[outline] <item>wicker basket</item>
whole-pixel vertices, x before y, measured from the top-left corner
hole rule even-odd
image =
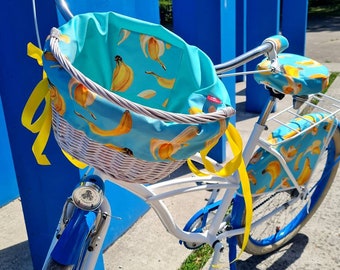
[[[110,147],[92,137],[85,131],[75,125],[68,119],[66,114],[60,115],[54,107],[54,102],[52,102],[53,116],[53,128],[55,137],[57,142],[61,148],[75,158],[107,174],[116,180],[138,183],[154,183],[163,179],[185,163],[187,155],[179,155],[178,161],[170,159],[166,162],[161,162],[154,159],[142,158],[144,155],[139,155],[133,150],[135,156],[131,156],[116,149]],[[229,106],[222,106],[215,111],[205,113],[195,114],[180,113],[158,109],[139,104],[138,102],[120,96],[112,91],[109,91],[99,84],[94,81],[72,65],[68,58],[61,52],[59,44],[61,33],[58,29],[53,28],[50,35],[48,52],[54,56],[46,54],[46,71],[49,77],[51,84],[55,83],[52,78],[61,80],[60,84],[54,85],[59,91],[63,90],[65,94],[64,99],[70,102],[69,95],[69,83],[71,78],[86,87],[88,90],[102,98],[112,106],[106,109],[111,109],[120,114],[122,108],[138,116],[143,116],[144,122],[139,122],[139,127],[145,127],[141,124],[149,125],[149,119],[177,124],[184,124],[184,127],[188,126],[212,123],[223,122],[234,114],[235,110]],[[214,88],[212,90],[220,89],[221,100],[227,101],[226,90],[220,81],[214,77],[210,79],[215,82],[206,89]],[[217,132],[221,133],[221,129],[224,125],[219,123],[210,129],[206,128],[205,130],[210,132],[209,136],[204,138],[213,138]],[[61,68],[55,70],[56,64],[56,60]],[[203,148],[196,147],[194,151],[198,151]],[[202,142],[198,147],[205,147]],[[175,138],[172,133],[170,139]],[[195,88],[195,91],[202,91]],[[175,131],[179,132],[180,128]],[[174,87],[171,91],[175,91]]]
[[[164,178],[184,164],[186,160],[182,160],[170,162],[150,162],[138,159],[110,148],[102,144],[96,142],[88,138],[83,131],[77,130],[56,112],[52,105],[53,117],[53,129],[55,138],[59,146],[65,151],[75,158],[107,174],[116,180],[138,183],[154,183]]]

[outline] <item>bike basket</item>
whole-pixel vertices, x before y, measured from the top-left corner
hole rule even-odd
[[[143,182],[153,182],[163,178],[183,164],[186,159],[195,153],[217,142],[226,130],[228,119],[235,111],[231,106],[228,94],[223,84],[217,77],[211,60],[198,48],[188,45],[180,38],[163,27],[110,12],[111,13],[89,13],[76,16],[58,29],[53,29],[46,43],[43,57],[44,67],[49,80],[53,111],[53,126],[55,137],[61,148],[77,159],[109,174],[119,180]]]

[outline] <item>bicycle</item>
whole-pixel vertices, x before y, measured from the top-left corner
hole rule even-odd
[[[157,175],[152,183],[145,184],[123,181],[101,167],[88,170],[65,204],[58,226],[45,262],[44,269],[94,269],[112,215],[109,204],[105,196],[104,181],[109,180],[133,193],[147,202],[157,214],[168,232],[178,238],[186,248],[195,249],[204,244],[209,244],[214,251],[210,269],[216,268],[224,248],[222,241],[228,239],[230,268],[235,270],[236,244],[249,253],[257,255],[266,254],[279,248],[292,239],[312,216],[326,195],[337,173],[340,150],[340,136],[338,124],[335,116],[340,110],[339,101],[321,92],[327,84],[328,77],[324,74],[312,74],[298,83],[295,80],[299,71],[296,65],[297,58],[308,71],[310,67],[322,67],[316,62],[307,58],[281,53],[289,44],[282,36],[276,36],[267,39],[259,46],[232,60],[215,66],[216,72],[220,77],[229,76],[227,72],[264,55],[269,59],[261,62],[255,75],[270,93],[270,97],[252,131],[243,151],[243,160],[246,165],[253,204],[252,210],[254,214],[250,226],[246,196],[240,187],[240,171],[226,177],[208,175],[184,177],[163,181]],[[205,206],[194,213],[182,230],[176,223],[163,200],[177,195],[207,190],[211,193]],[[57,109],[53,107],[53,121],[55,136],[61,148],[73,152],[63,140],[65,136],[81,137],[76,130],[69,131],[68,123],[58,116]],[[73,67],[66,64],[65,58],[58,49],[58,35],[51,31],[52,53],[57,62],[74,77],[89,88],[96,88]],[[287,95],[294,95],[294,104],[273,116],[271,114],[277,101],[283,98]],[[210,158],[205,161],[198,154],[190,158],[198,164],[213,163],[217,170],[222,166]],[[67,7],[62,3],[63,14],[71,14]],[[65,127],[72,135],[65,135],[60,127]],[[197,170],[193,162],[189,161],[189,166],[193,171]],[[172,167],[170,171],[175,171],[183,162]],[[288,85],[280,83],[281,79],[288,80]],[[247,229],[251,227],[251,233],[248,240]],[[163,119],[171,116],[155,116]],[[82,156],[71,154],[81,160]],[[134,172],[128,177],[137,177]],[[234,143],[235,136],[228,143]],[[95,143],[91,147],[101,147]],[[126,151],[123,155],[130,155]]]

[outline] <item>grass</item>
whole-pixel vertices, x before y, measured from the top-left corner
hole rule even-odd
[[[208,245],[206,244],[193,251],[183,263],[179,270],[201,270],[213,254],[213,249]]]
[[[308,12],[310,16],[318,16],[322,17],[331,16],[340,16],[340,0],[310,0],[309,3],[309,7]]]
[[[329,86],[326,88],[328,89],[330,85],[331,85],[338,76],[340,76],[340,72],[332,72],[330,75],[329,82]]]

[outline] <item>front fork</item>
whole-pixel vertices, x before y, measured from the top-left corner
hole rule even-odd
[[[101,251],[104,239],[108,229],[111,217],[111,213],[110,206],[107,199],[104,195],[104,183],[101,178],[96,175],[91,175],[85,177],[75,189],[72,194],[65,202],[59,224],[50,247],[43,269],[46,269],[46,266],[51,258],[58,263],[64,265],[72,265],[72,269],[94,269],[99,255]]]

